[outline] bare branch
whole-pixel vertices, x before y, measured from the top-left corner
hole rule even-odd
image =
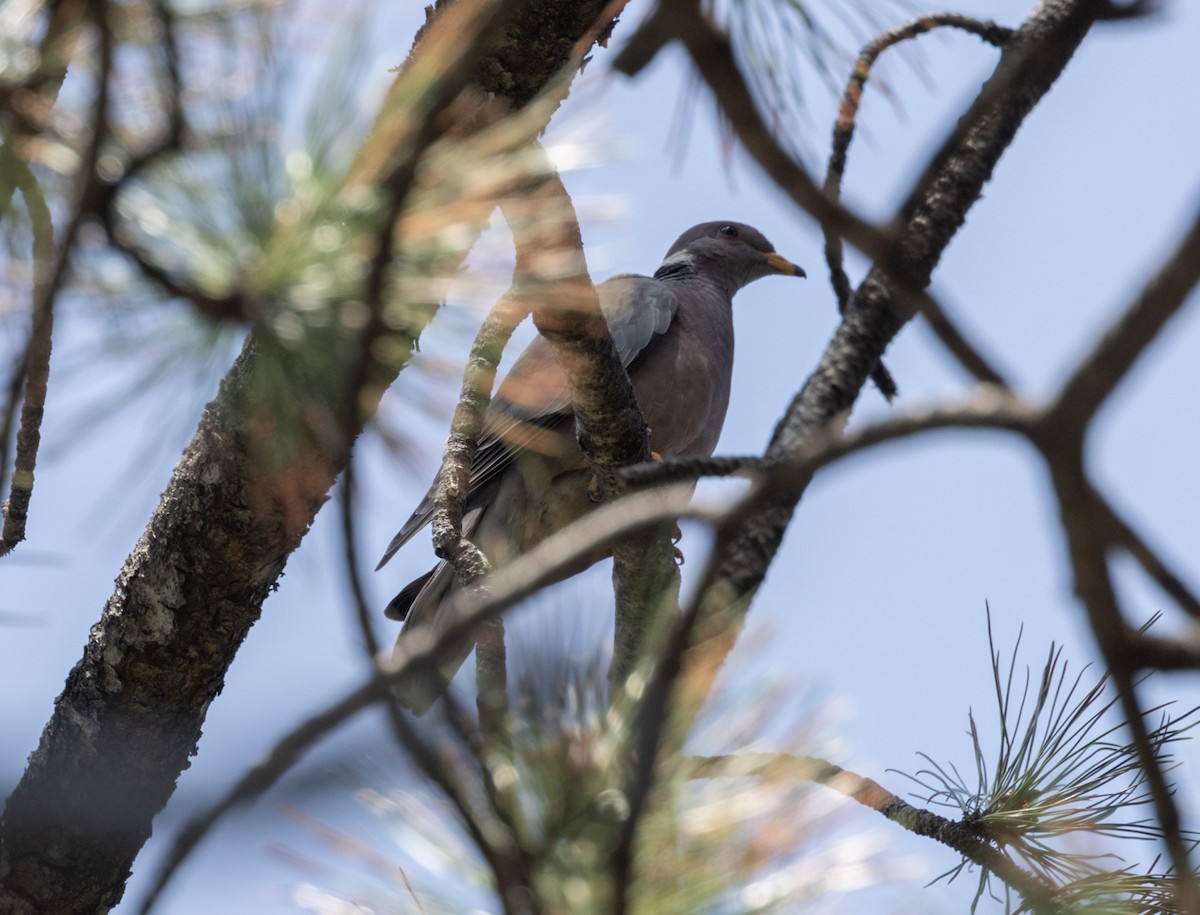
[[[1194,636],[1190,639],[1154,638],[1145,635],[1132,639],[1125,649],[1131,660],[1131,664],[1143,669],[1147,668],[1167,671],[1174,670],[1194,671],[1200,669],[1200,640]]]
[[[1060,422],[1070,424],[1073,429],[1082,429],[1170,319],[1179,311],[1200,279],[1200,211],[1190,227],[1156,275],[1151,278],[1134,301],[1081,362],[1063,386],[1052,409]]]
[[[920,313],[944,347],[974,379],[980,383],[1008,387],[1009,383],[1005,377],[962,332],[938,299],[932,296],[928,296],[920,302]]]
[[[1097,494],[1097,509],[1099,514],[1104,517],[1110,529],[1110,543],[1126,550],[1160,588],[1176,602],[1178,606],[1196,620],[1200,620],[1200,598],[1185,585],[1178,573],[1169,568],[1165,562],[1109,503]]]
[[[1085,474],[1082,461],[1082,442],[1079,437],[1054,437],[1041,443],[1056,493],[1077,595],[1084,606],[1092,629],[1119,696],[1122,709],[1155,810],[1178,883],[1177,896],[1180,911],[1191,912],[1200,907],[1200,887],[1191,866],[1188,843],[1184,837],[1179,811],[1146,725],[1144,713],[1138,701],[1134,677],[1136,667],[1127,647],[1139,638],[1122,618],[1106,559],[1103,518],[1098,511],[1096,494]]]
[[[862,94],[876,60],[886,49],[940,27],[953,27],[976,34],[985,41],[1000,47],[1012,36],[1012,30],[956,13],[935,13],[921,16],[876,36],[861,51],[842,99],[834,129],[830,156],[823,188],[825,195],[834,201],[839,201],[849,147],[853,137]],[[843,267],[844,251],[840,235],[825,224],[826,257],[840,310],[844,311],[852,296],[852,289]]]
[[[951,820],[931,811],[912,806],[871,779],[855,774],[821,758],[781,753],[741,753],[733,755],[694,758],[692,776],[702,778],[758,776],[767,779],[788,778],[809,781],[829,787],[873,810],[912,833],[938,841],[981,867],[986,868],[1022,895],[1032,911],[1046,913],[1066,912],[1068,908],[1055,900],[1058,891],[1035,874],[1025,870],[963,823]]]
[[[979,386],[966,403],[945,405],[904,415],[842,433],[836,430],[819,430],[807,440],[796,454],[777,459],[754,457],[724,457],[673,460],[633,466],[623,472],[639,485],[695,479],[699,476],[743,476],[760,482],[762,492],[769,492],[780,486],[790,487],[824,467],[873,447],[924,433],[948,429],[1005,430],[1031,438],[1043,421],[1042,412],[1025,404],[1006,388]]]
[[[470,471],[501,354],[516,327],[529,312],[528,303],[517,294],[514,286],[495,304],[477,333],[465,368],[460,398],[453,417],[438,476],[432,534],[436,555],[450,561],[463,585],[469,584],[490,570],[486,557],[462,535],[463,502],[470,485]]]

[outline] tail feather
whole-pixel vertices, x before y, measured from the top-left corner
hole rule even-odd
[[[411,607],[416,600],[419,594],[426,586],[437,570],[436,567],[409,583],[392,599],[384,610],[384,614],[387,618],[395,620],[406,620]]]
[[[400,650],[417,632],[432,629],[435,636],[440,635],[450,623],[443,606],[459,589],[452,567],[446,562],[441,562],[432,570],[406,587],[388,606],[389,616],[394,607],[402,609],[406,616],[405,624],[397,639],[395,650]],[[417,715],[423,715],[446,690],[452,679],[474,648],[474,640],[465,636],[442,653],[436,670],[403,681],[395,687],[395,693],[402,703]]]

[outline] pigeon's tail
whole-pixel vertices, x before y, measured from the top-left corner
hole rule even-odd
[[[394,655],[427,638],[439,639],[450,624],[447,605],[459,589],[450,563],[442,561],[432,570],[406,587],[388,606],[389,616],[394,608],[403,610],[406,617],[405,625],[397,639]],[[452,679],[474,648],[474,640],[465,636],[457,640],[439,655],[436,668],[423,671],[401,681],[395,688],[395,694],[406,707],[417,715],[424,715],[437,699],[443,695]]]
[[[392,599],[384,610],[384,614],[387,618],[401,622],[407,618],[413,605],[423,589],[436,573],[436,567],[408,584]]]

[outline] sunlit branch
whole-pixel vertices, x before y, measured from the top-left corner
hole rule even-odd
[[[720,756],[698,757],[691,761],[691,776],[697,778],[740,777],[755,776],[766,779],[791,779],[814,782],[830,788],[877,812],[914,834],[934,839],[981,867],[986,868],[1021,894],[1034,912],[1055,913],[1067,910],[1056,900],[1057,888],[1023,868],[965,824],[909,804],[871,779],[856,774],[821,758],[783,753],[747,752]]]

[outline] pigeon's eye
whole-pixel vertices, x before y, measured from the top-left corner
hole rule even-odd
[[[737,238],[739,234],[738,230],[735,226],[729,225],[724,225],[719,230],[719,234],[728,238]]]

